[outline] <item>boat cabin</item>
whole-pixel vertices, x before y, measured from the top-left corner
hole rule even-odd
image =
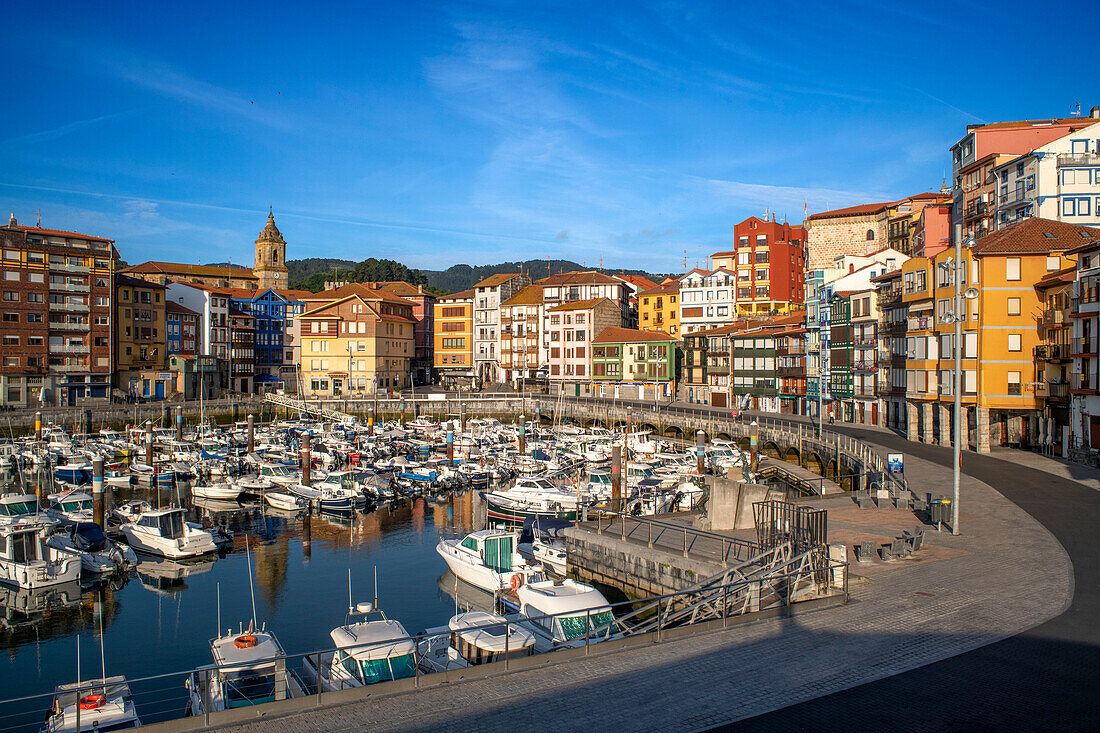
[[[185,513],[183,509],[165,509],[146,512],[138,517],[134,523],[138,526],[154,530],[162,537],[166,539],[175,540],[184,536]]]
[[[123,675],[101,679],[93,679],[80,684],[72,683],[61,685],[55,688],[53,702],[45,729],[48,733],[76,733],[78,722],[80,731],[113,731],[134,728],[140,725],[128,683]],[[80,689],[79,697],[76,689]]]
[[[331,636],[337,649],[331,665],[331,673],[334,683],[338,680],[342,681],[344,686],[363,686],[415,676],[417,647],[400,622],[386,618],[381,612],[367,612],[363,621],[332,629]]]
[[[0,523],[17,523],[24,519],[32,517],[39,513],[39,507],[37,497],[32,494],[17,494],[11,493],[0,496]]]
[[[529,627],[546,642],[550,642],[549,648],[583,638],[589,633],[593,639],[602,639],[614,632],[614,615],[606,598],[593,586],[567,579],[562,581],[539,581],[522,585],[514,595],[501,595],[500,600],[503,607],[510,612],[517,611],[527,618]]]

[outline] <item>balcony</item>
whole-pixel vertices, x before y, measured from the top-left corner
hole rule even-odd
[[[930,316],[920,316],[918,317],[911,317],[907,319],[907,330],[929,330],[933,328],[933,318]]]
[[[1097,354],[1097,342],[1096,338],[1091,338],[1087,337],[1076,337],[1072,339],[1071,346],[1072,355],[1079,356],[1093,356]]]
[[[1089,166],[1100,165],[1100,153],[1072,153],[1068,154],[1059,154],[1057,157],[1057,167]]]
[[[51,281],[49,284],[49,290],[63,292],[86,293],[90,293],[90,286],[86,285],[69,283],[60,283]]]
[[[1049,382],[1044,385],[1046,392],[1046,397],[1051,400],[1066,401],[1069,399],[1070,387],[1069,383],[1057,382]],[[1039,395],[1037,389],[1037,397]]]
[[[854,363],[853,367],[855,372],[874,372],[878,370],[878,365],[875,360],[868,361],[862,360]]]
[[[90,326],[86,323],[78,323],[58,322],[50,321],[47,326],[51,330],[82,331],[87,331]]]
[[[779,366],[777,369],[778,376],[782,378],[804,378],[806,374],[804,366]]]
[[[51,345],[48,351],[52,354],[84,354],[89,353],[90,346],[85,344],[86,345]]]
[[[963,218],[968,219],[987,216],[991,211],[991,206],[989,202],[981,201],[971,201],[966,207]]]
[[[90,273],[91,268],[84,266],[66,264],[51,261],[49,264],[49,269],[63,271],[73,273]]]
[[[873,337],[867,337],[861,336],[853,340],[853,346],[856,348],[873,348],[879,346],[879,340],[877,336]]]
[[[1047,344],[1047,361],[1066,361],[1070,360],[1070,349],[1068,344]]]
[[[48,304],[51,311],[74,312],[88,312],[90,307],[86,304],[72,303],[58,303],[52,302]]]
[[[1064,311],[1061,309],[1048,309],[1043,312],[1042,320],[1042,324],[1047,327],[1051,327],[1061,325],[1065,323]]]
[[[1025,202],[1030,201],[1034,198],[1035,193],[1035,188],[1029,189],[1019,188],[998,196],[998,206],[1002,207],[1010,205],[1014,205]]]
[[[84,372],[89,370],[89,366],[86,364],[66,364],[62,365],[49,365],[48,369],[52,372],[65,373],[69,373]]]

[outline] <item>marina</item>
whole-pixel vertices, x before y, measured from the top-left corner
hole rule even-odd
[[[614,605],[596,585],[563,577],[568,569],[565,531],[614,505],[633,517],[698,508],[709,473],[749,472],[749,454],[728,443],[691,453],[682,442],[604,429],[471,419],[464,415],[440,422],[429,418],[384,422],[289,420],[155,431],[149,426],[123,434],[68,436],[55,428],[26,439],[8,462],[2,528],[36,536],[54,564],[67,558],[71,565],[28,587],[2,587],[0,641],[9,651],[9,698],[33,697],[4,705],[4,728],[35,730],[47,706],[42,695],[58,686],[96,677],[118,679],[118,694],[86,703],[137,712],[143,724],[403,679],[406,665],[392,660],[410,654],[412,675],[433,674],[654,631],[672,606],[659,609],[655,627],[652,607],[613,593]],[[96,569],[96,551],[115,562]],[[148,678],[169,673],[172,686]]]

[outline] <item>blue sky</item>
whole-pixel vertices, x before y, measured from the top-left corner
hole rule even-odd
[[[389,257],[423,269],[552,256],[608,266],[678,271],[686,249],[689,267],[730,243],[733,223],[769,209],[796,222],[810,212],[937,189],[949,168],[948,147],[974,122],[1069,115],[1071,104],[1100,105],[1100,92],[1087,43],[1067,58],[1067,24],[1085,6],[1044,3],[1047,30],[1023,19],[1035,17],[1035,3],[929,3],[896,7],[891,3],[495,3],[25,3],[8,1],[0,65],[6,102],[0,125],[0,205],[28,224],[41,209],[43,225],[116,238],[124,259],[251,263],[255,239],[272,205],[292,257]]]

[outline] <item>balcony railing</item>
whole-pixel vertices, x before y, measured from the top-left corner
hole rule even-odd
[[[1049,358],[1050,348],[1046,345],[1038,345],[1033,348],[1033,355],[1036,360],[1045,360]]]
[[[990,213],[991,207],[990,202],[980,201],[972,201],[967,206],[964,214],[965,218],[972,218],[978,216],[984,216]]]
[[[1047,395],[1048,399],[1065,400],[1069,399],[1069,393],[1070,385],[1066,383],[1054,382],[1049,382],[1045,385],[1047,388]]]
[[[59,270],[74,273],[90,273],[90,267],[53,262],[49,262],[49,269],[54,270]]]
[[[1057,157],[1057,166],[1060,167],[1090,165],[1100,165],[1100,153],[1089,153],[1079,153],[1059,154]]]
[[[53,291],[84,293],[90,293],[90,286],[81,284],[50,282],[49,285],[49,289]]]
[[[1035,189],[1018,188],[998,196],[998,206],[1002,206],[1017,204],[1023,202],[1033,200],[1035,193]]]
[[[864,360],[854,362],[854,370],[858,372],[873,372],[877,370],[878,366],[875,360],[868,361]]]
[[[51,302],[49,305],[49,309],[53,311],[80,312],[87,312],[89,308],[88,304],[72,303],[61,303]]]
[[[90,348],[88,344],[82,345],[51,345],[49,348],[50,353],[59,354],[77,354],[88,353]]]
[[[74,323],[49,321],[48,328],[52,330],[87,331],[89,327],[89,325],[85,323]]]
[[[87,364],[63,364],[61,365],[49,365],[48,369],[51,371],[63,373],[68,373],[86,371],[90,368]]]
[[[778,377],[794,378],[805,377],[805,366],[779,366],[777,370]]]
[[[1049,309],[1044,311],[1042,321],[1043,325],[1048,327],[1052,326],[1061,325],[1065,322],[1064,310],[1060,309]]]

